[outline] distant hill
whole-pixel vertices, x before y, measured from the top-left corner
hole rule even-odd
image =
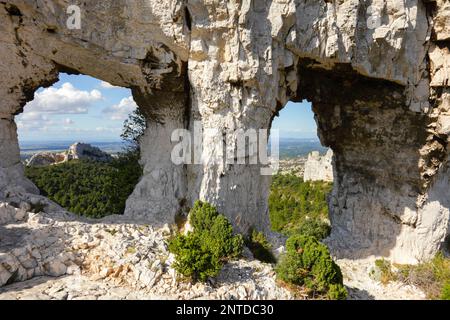
[[[69,141],[45,141],[21,142],[20,147],[21,159],[24,160],[29,159],[33,155],[39,152],[61,152],[69,149],[69,148],[75,141],[71,140]],[[122,151],[127,145],[127,143],[122,141],[110,141],[106,142],[92,141],[83,141],[95,147],[97,147],[106,152],[110,154],[116,154]]]
[[[280,138],[279,150],[280,158],[281,159],[300,157],[306,157],[310,152],[315,151],[319,151],[321,155],[327,152],[328,148],[321,146],[319,139],[307,139],[285,138]]]
[[[321,145],[318,139],[286,138],[280,138],[279,150],[281,159],[301,157],[306,157],[311,151],[318,151],[322,154],[326,153],[327,149]],[[22,161],[23,160],[30,158],[33,154],[44,151],[53,152],[61,152],[67,150],[75,141],[39,141],[37,142],[20,142],[20,149]],[[84,141],[110,154],[115,154],[123,150],[127,146],[127,142],[119,141],[102,142],[96,141]]]

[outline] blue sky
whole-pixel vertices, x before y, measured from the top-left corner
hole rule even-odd
[[[108,141],[119,140],[123,122],[126,118],[136,107],[131,97],[131,90],[124,88],[114,87],[109,84],[88,76],[60,74],[60,80],[49,88],[41,88],[36,92],[33,100],[24,107],[24,112],[16,117],[19,139],[23,141],[65,141],[69,140],[96,141]]]
[[[129,89],[111,86],[107,83],[88,76],[80,75],[69,75],[61,73],[59,81],[49,88],[41,88],[35,94],[34,100],[26,105],[23,113],[16,117],[19,138],[21,142],[36,141],[119,141],[123,122],[136,107]],[[316,126],[309,103],[290,103],[280,112],[280,116],[275,118],[272,127],[280,130],[280,136],[286,138],[317,138],[316,131]]]
[[[299,138],[318,139],[317,134],[317,128],[313,113],[311,109],[311,104],[305,101],[301,103],[296,103],[290,102],[279,112],[279,116],[274,118],[272,125],[272,128],[279,129],[280,137],[285,138]]]

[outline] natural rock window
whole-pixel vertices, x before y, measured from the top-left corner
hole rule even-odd
[[[317,135],[317,127],[310,103],[306,101],[299,103],[289,102],[278,114],[274,119],[271,126],[271,131],[278,130],[279,138],[279,170],[277,175],[272,178],[271,191],[268,199],[269,205],[269,212],[272,230],[288,236],[299,234],[313,236],[320,240],[326,238],[330,232],[330,223],[328,205],[328,199],[332,189],[333,173],[333,154],[331,150],[322,146]]]
[[[131,95],[131,91],[87,76],[72,76],[61,73],[59,81],[50,87],[37,90],[34,95],[34,99],[25,105],[22,113],[15,116],[18,129],[21,161],[25,167],[25,175],[39,190],[40,194],[47,197],[71,212],[87,217],[98,218],[114,214],[124,214],[127,199],[133,191],[142,174],[142,169],[139,163],[140,155],[139,140],[146,127],[145,120]]]

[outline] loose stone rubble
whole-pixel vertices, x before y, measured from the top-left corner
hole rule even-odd
[[[369,275],[373,267],[375,259],[371,258],[357,260],[345,259],[339,259],[336,261],[340,267],[344,277],[344,283],[346,286],[349,293],[350,299],[359,300],[421,300],[426,299],[425,293],[417,287],[397,281],[392,281],[385,285],[373,279]]]
[[[288,291],[276,285],[274,272],[272,266],[253,259],[247,251],[246,258],[228,263],[216,280],[207,284],[198,283],[194,285],[178,280],[175,270],[170,267],[175,258],[168,251],[166,241],[174,233],[170,226],[157,229],[143,223],[131,222],[126,217],[112,216],[97,221],[79,218],[62,210],[48,214],[30,212],[30,205],[23,204],[17,208],[1,202],[0,207],[0,287],[7,286],[0,293],[0,299],[14,298],[59,299],[81,299],[134,298],[209,299],[288,299],[292,297]],[[32,291],[25,290],[24,296],[13,288],[22,288],[30,286]],[[57,281],[47,277],[69,276]],[[22,285],[8,286],[20,281],[25,281]]]
[[[256,261],[247,249],[241,259],[227,263],[218,277],[205,284],[199,283],[193,284],[180,280],[175,271],[171,268],[174,258],[167,250],[166,240],[174,233],[170,226],[157,229],[143,223],[131,222],[124,216],[110,216],[100,220],[83,219],[61,210],[50,214],[30,212],[31,206],[24,203],[17,207],[0,202],[0,300],[7,299],[75,299],[99,300],[107,299],[293,299],[292,293],[277,285],[272,265]],[[344,282],[349,290],[349,299],[424,299],[424,295],[420,290],[398,283],[390,284],[386,287],[368,277],[368,271],[373,262],[363,261],[337,260],[344,273]]]

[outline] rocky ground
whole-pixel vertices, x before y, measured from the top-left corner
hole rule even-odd
[[[0,288],[0,299],[19,298],[76,298],[82,296],[89,298],[103,298],[110,295],[109,289],[119,298],[125,298],[218,299],[291,299],[289,292],[277,286],[271,265],[254,260],[248,251],[242,259],[228,263],[215,281],[207,284],[193,284],[178,281],[175,271],[171,267],[173,256],[168,252],[166,241],[173,232],[169,226],[156,230],[147,225],[128,221],[120,216],[112,216],[96,221],[78,218],[64,211],[49,213],[38,213],[28,212],[26,204],[16,207],[0,203]]]
[[[340,267],[344,277],[344,283],[349,293],[350,299],[357,300],[421,300],[426,298],[425,294],[418,288],[398,281],[392,281],[385,285],[376,280],[372,279],[369,275],[370,271],[374,268],[374,262],[375,258],[368,258],[370,259],[358,260],[341,259],[336,261]]]
[[[76,217],[62,210],[51,213],[32,213],[29,205],[22,203],[16,207],[4,203],[0,205],[0,299],[262,299],[292,299],[291,294],[287,290],[276,285],[275,276],[272,266],[255,260],[248,250],[241,259],[227,264],[217,279],[206,284],[193,284],[178,281],[175,271],[171,267],[174,258],[167,250],[166,241],[173,231],[169,226],[159,229],[140,223],[128,221],[121,216],[111,216],[101,220],[89,220]],[[351,299],[423,299],[424,295],[417,289],[398,283],[394,283],[384,286],[368,277],[371,261],[359,262],[347,260],[338,261],[342,268]]]

